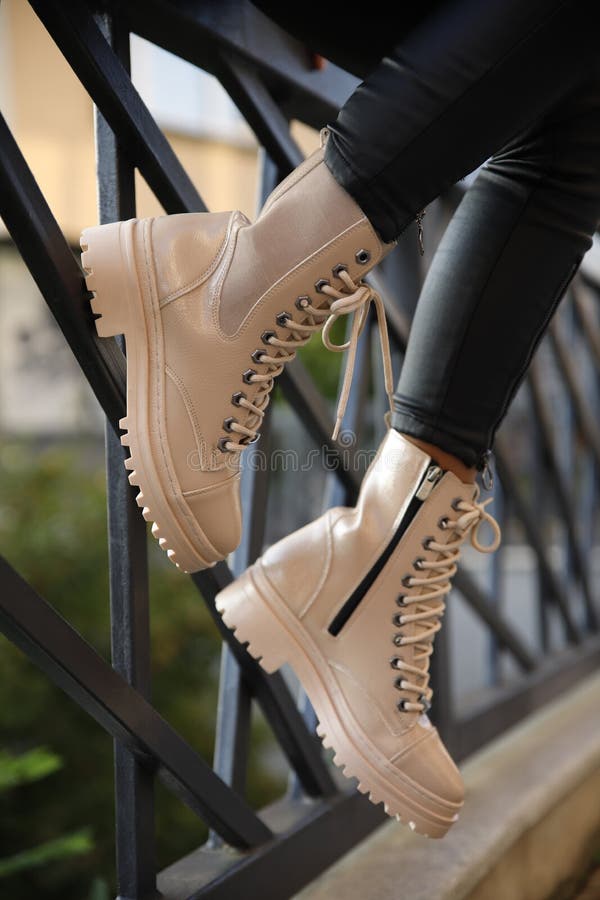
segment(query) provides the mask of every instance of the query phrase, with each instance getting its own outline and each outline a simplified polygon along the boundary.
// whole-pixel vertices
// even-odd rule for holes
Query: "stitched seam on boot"
[[[321,257],[330,251],[354,230],[358,230],[362,226],[367,226],[377,246],[377,257],[373,263],[373,266],[377,264],[381,258],[380,240],[377,236],[367,217],[363,215],[361,218],[315,252],[301,261],[272,285],[254,302],[243,319],[235,332],[227,333],[222,329],[219,318],[218,309],[222,288],[228,273],[228,267],[225,267],[215,287],[211,300],[213,307],[213,320],[219,335],[222,339],[228,339],[237,338],[253,325],[254,314],[258,312],[259,307],[271,293],[284,289],[287,282],[295,277],[305,269],[312,265]]]
[[[206,442],[202,439],[197,414],[191,397],[182,379],[166,364],[165,369],[166,373],[180,394],[189,419],[200,460],[204,460],[206,449]]]
[[[226,233],[213,260],[203,273],[193,280],[165,297],[159,301],[159,308],[162,309],[171,302],[198,287],[211,275],[221,261],[231,234],[233,223],[239,217],[239,213],[233,213],[229,221]]]
[[[326,581],[329,576],[332,562],[332,546],[333,544],[331,530],[331,524],[328,517],[326,532],[327,539],[325,561],[323,567],[322,574],[312,594],[298,613],[298,618],[302,621],[315,602]]]

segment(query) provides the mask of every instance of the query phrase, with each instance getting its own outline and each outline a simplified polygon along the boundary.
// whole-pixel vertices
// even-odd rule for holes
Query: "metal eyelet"
[[[434,540],[433,536],[428,536],[423,539],[422,544],[423,549],[427,551],[431,549],[430,545]]]
[[[270,344],[271,339],[276,337],[276,333],[272,331],[264,331],[262,335],[261,334],[261,339],[264,344]]]
[[[403,636],[398,634],[395,634],[393,638],[393,643],[397,646],[403,646]]]
[[[243,373],[242,378],[245,384],[253,384],[252,377],[257,374],[255,370],[250,368]]]
[[[355,254],[355,258],[358,263],[363,265],[370,261],[371,255],[369,251],[361,247]]]
[[[237,421],[234,417],[229,417],[223,420],[222,426],[226,431],[231,433],[233,429],[232,428],[232,424]]]
[[[249,445],[256,443],[260,438],[260,433],[256,433],[254,437],[249,439],[246,439],[245,442],[248,446]]]
[[[407,711],[406,708],[406,702],[404,698],[402,698],[397,704],[397,709],[400,711]]]
[[[332,273],[335,277],[339,277],[340,272],[344,271],[348,272],[348,267],[344,264],[339,264],[332,268]]]
[[[402,627],[404,623],[402,620],[403,616],[400,614],[394,614],[392,617],[392,624],[398,627]]]
[[[401,677],[399,677],[394,680],[394,687],[399,690],[404,690],[404,679]]]
[[[310,304],[310,298],[306,295],[300,295],[295,301],[295,305],[297,309],[302,310],[306,309]]]
[[[420,702],[424,704],[424,708],[423,712],[428,712],[431,708],[431,702],[426,698],[424,694],[420,694],[418,699],[419,701]]]
[[[231,398],[231,403],[234,405],[239,407],[242,399],[247,399],[246,394],[241,391],[234,393]]]
[[[413,562],[413,566],[416,570],[421,571],[423,570],[426,560],[420,557],[416,558]]]
[[[330,284],[329,280],[325,279],[319,279],[315,284],[315,290],[319,293],[323,293],[323,290],[324,286],[329,286]]]
[[[412,587],[412,580],[413,576],[409,575],[405,575],[401,580],[401,584],[405,587]]]
[[[285,325],[292,317],[289,312],[283,311],[276,315],[275,320],[277,324],[281,327],[285,326]]]
[[[399,666],[397,665],[401,660],[396,656],[392,656],[389,661],[392,669],[398,670]]]
[[[441,530],[446,530],[448,526],[450,519],[446,516],[442,516],[438,521],[438,528]]]
[[[462,511],[459,509],[459,505],[462,501],[462,498],[458,497],[452,500],[451,505],[452,509],[456,511]]]
[[[260,364],[263,360],[265,353],[266,352],[260,349],[256,349],[251,353],[251,357],[254,362]]]
[[[229,438],[225,437],[220,437],[217,443],[217,446],[220,451],[224,453],[233,452],[230,448],[226,446],[229,442]]]
[[[399,595],[398,595],[396,599],[396,603],[397,605],[402,607],[406,606],[405,599],[405,595],[401,594]]]

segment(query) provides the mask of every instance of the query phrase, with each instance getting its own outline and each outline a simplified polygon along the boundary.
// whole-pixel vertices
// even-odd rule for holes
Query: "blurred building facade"
[[[25,0],[4,0],[0,6],[0,108],[66,237],[76,250],[81,229],[97,222],[93,106],[88,95]],[[90,433],[102,429],[102,415],[52,317],[0,220],[0,433],[50,437],[68,432]],[[258,146],[253,134],[217,81],[188,63],[135,36],[131,46],[132,77],[137,88],[210,210],[240,209],[252,218],[255,212],[258,180]],[[135,176],[139,216],[158,215],[164,212],[141,177]],[[296,135],[308,151],[316,144],[316,135],[306,128],[296,128]]]

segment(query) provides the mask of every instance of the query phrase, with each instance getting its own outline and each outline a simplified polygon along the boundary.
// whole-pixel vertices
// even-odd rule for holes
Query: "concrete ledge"
[[[577,868],[600,829],[600,673],[583,680],[577,687],[530,716],[462,764],[461,768],[466,786],[466,801],[459,820],[444,839],[435,841],[417,835],[393,821],[387,822],[364,842],[296,896],[296,900],[330,900],[335,897],[351,900],[494,900],[546,900]]]

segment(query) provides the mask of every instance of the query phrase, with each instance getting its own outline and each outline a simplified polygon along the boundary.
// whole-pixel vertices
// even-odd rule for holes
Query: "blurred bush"
[[[41,744],[64,763],[50,777],[16,780],[11,789],[0,794],[0,857],[7,859],[32,848],[90,829],[94,838],[81,852],[63,859],[49,858],[38,866],[9,871],[0,883],[0,896],[20,900],[42,897],[47,900],[81,900],[88,897],[104,898],[106,883],[115,897],[114,844],[113,753],[112,739],[4,637],[0,636],[0,746],[6,759],[33,752]],[[42,447],[23,442],[9,442],[0,447],[0,552],[106,659],[110,658],[109,612],[104,468],[101,447],[92,442]],[[162,715],[186,738],[209,763],[212,759],[221,639],[193,583],[170,565],[150,538],[151,629],[153,653],[153,702]],[[157,853],[159,869],[203,843],[208,833],[203,823],[159,784],[157,788]],[[281,774],[273,771],[274,743],[262,717],[253,712],[253,743],[248,782],[248,801],[257,808],[279,795],[285,787]]]

